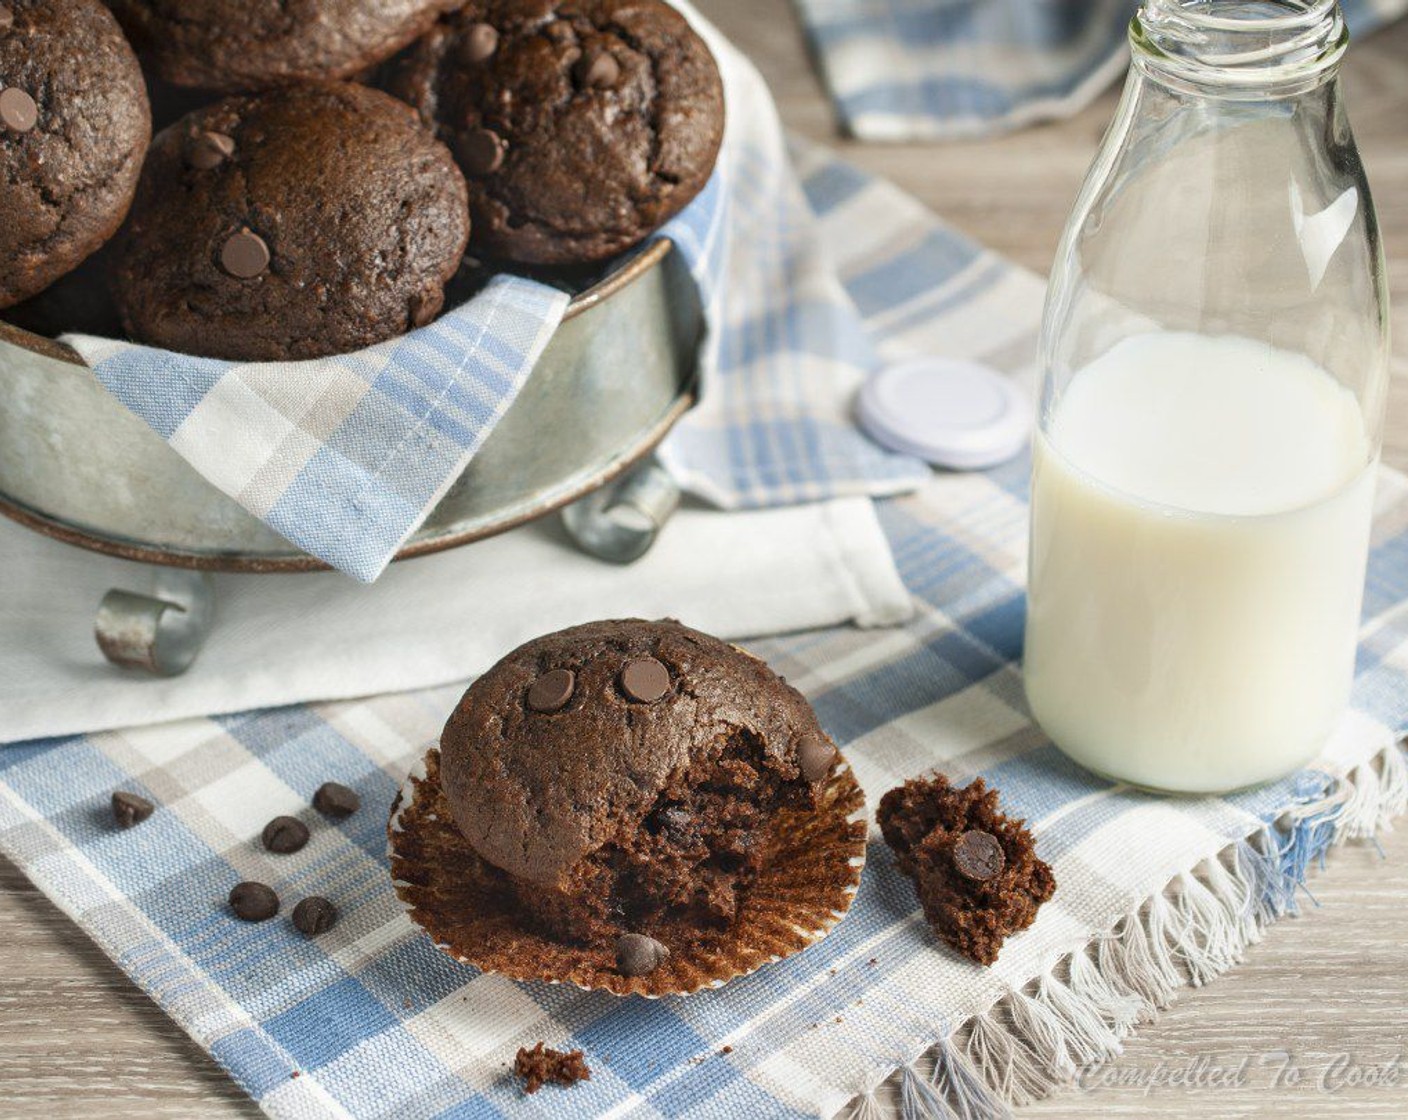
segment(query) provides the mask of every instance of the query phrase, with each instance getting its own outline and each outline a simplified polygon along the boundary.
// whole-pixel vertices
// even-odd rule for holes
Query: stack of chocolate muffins
[[[712,55],[679,14],[659,0],[240,0],[0,0],[0,305],[7,320],[37,331],[123,332],[142,342],[200,356],[240,360],[305,359],[355,350],[430,323],[444,308],[453,282],[468,292],[488,270],[523,268],[573,275],[602,265],[649,236],[697,195],[713,170],[723,132],[723,89]]]

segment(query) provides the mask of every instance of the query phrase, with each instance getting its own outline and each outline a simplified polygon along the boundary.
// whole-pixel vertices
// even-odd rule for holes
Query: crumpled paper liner
[[[779,810],[770,828],[777,841],[774,858],[747,893],[732,927],[722,930],[681,929],[686,936],[671,939],[667,926],[660,938],[675,947],[693,938],[690,950],[676,948],[662,965],[646,977],[627,977],[616,971],[614,945],[569,946],[520,925],[504,875],[480,859],[455,826],[439,784],[439,749],[434,746],[408,777],[392,807],[388,828],[390,863],[396,891],[414,922],[428,933],[438,948],[462,963],[515,979],[570,983],[585,989],[646,996],[686,995],[722,984],[796,953],[822,939],[844,917],[857,892],[865,859],[867,826],[864,795],[848,765],[840,758],[815,810]]]

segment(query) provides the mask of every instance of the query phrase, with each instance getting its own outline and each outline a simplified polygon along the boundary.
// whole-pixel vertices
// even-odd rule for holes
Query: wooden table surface
[[[1109,1069],[1120,1083],[1072,1088],[1022,1113],[1033,1117],[1162,1116],[1400,1117],[1408,1115],[1408,943],[1404,928],[1408,890],[1408,831],[1383,839],[1383,855],[1362,845],[1333,852],[1329,870],[1311,882],[1321,907],[1275,927],[1240,967],[1205,989],[1186,991],[1175,1007],[1144,1028]],[[11,865],[0,859],[0,1115],[56,1117],[247,1116],[259,1114],[221,1071]],[[700,0],[700,7],[754,58],[771,84],[790,128],[842,147],[850,159],[912,191],[953,224],[1034,271],[1046,271],[1065,215],[1113,105],[1113,92],[1073,120],[986,141],[937,146],[861,145],[837,141],[829,105],[812,72],[788,0]],[[1374,188],[1388,253],[1399,374],[1391,398],[1386,459],[1408,468],[1408,26],[1408,21],[1354,46],[1347,63],[1348,104]],[[1244,1086],[1192,1091],[1159,1085],[1160,1079],[1205,1062],[1233,1068],[1246,1060]]]

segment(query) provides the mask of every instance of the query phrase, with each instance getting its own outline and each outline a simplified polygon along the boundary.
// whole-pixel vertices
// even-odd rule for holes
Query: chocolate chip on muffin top
[[[559,265],[599,262],[636,244],[680,210],[700,191],[711,173],[722,138],[724,115],[722,83],[711,53],[681,15],[661,0],[473,0],[438,25],[393,66],[387,88],[412,104],[454,150],[469,180],[475,251],[483,255],[534,264]]]
[[[372,89],[343,83],[310,83],[264,94],[233,97],[192,113],[161,133],[153,145],[115,268],[114,292],[127,329],[141,341],[203,356],[241,360],[309,358],[359,349],[429,322],[444,304],[444,286],[459,266],[469,231],[464,180],[449,153],[397,100]]]
[[[440,13],[454,9],[460,0],[249,0],[108,0],[109,5],[155,71],[174,84],[227,92],[264,89],[303,80],[350,77],[378,63],[423,33]]]
[[[140,66],[110,12],[97,0],[6,0],[0,20],[0,188],[0,307],[8,307],[42,291],[98,250],[116,232],[131,204],[150,134],[150,111]]]

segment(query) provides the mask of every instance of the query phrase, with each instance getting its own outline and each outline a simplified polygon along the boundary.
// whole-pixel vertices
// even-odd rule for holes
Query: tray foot
[[[215,592],[210,573],[160,567],[153,572],[152,591],[146,594],[119,589],[109,590],[100,603],[95,620],[95,639],[105,658],[115,665],[144,671],[157,676],[174,676],[183,673],[194,661],[206,639],[213,620]]]
[[[579,548],[590,555],[612,563],[625,564],[640,558],[652,547],[658,535],[680,504],[681,491],[673,478],[653,456],[617,481],[587,495],[563,510],[562,517],[566,529]]]

